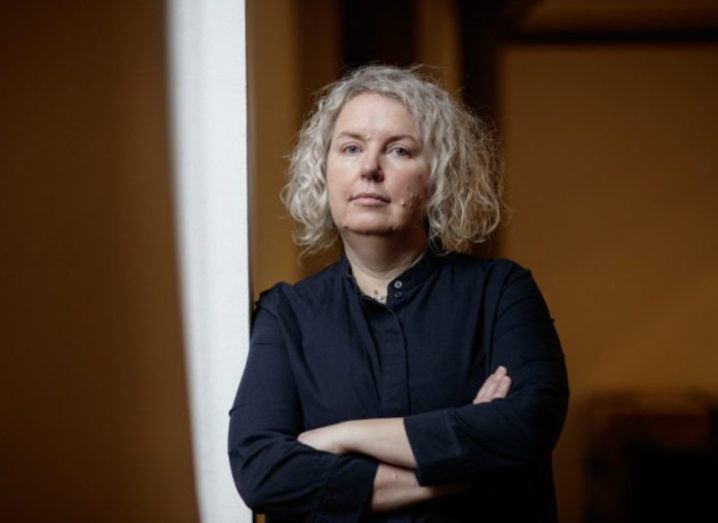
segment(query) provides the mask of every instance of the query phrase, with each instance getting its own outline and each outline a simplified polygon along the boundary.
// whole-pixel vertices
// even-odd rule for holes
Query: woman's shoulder
[[[451,272],[456,275],[484,280],[509,282],[515,279],[530,276],[530,271],[516,261],[506,258],[495,258],[481,257],[468,254],[451,252],[445,255],[437,256],[443,269]]]
[[[446,256],[443,262],[444,281],[449,283],[453,293],[458,294],[464,293],[474,296],[481,296],[485,302],[492,303],[498,308],[500,303],[512,303],[528,297],[539,297],[541,293],[531,271],[514,260],[505,258],[484,258],[463,254],[452,253]]]
[[[261,293],[257,305],[275,313],[284,307],[295,308],[313,309],[317,303],[325,303],[335,290],[336,282],[341,270],[340,263],[336,262],[314,274],[293,283],[281,281]]]

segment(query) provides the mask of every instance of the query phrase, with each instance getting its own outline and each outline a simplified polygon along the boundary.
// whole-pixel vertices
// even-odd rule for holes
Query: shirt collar
[[[398,276],[389,282],[388,289],[389,293],[400,291],[404,293],[408,292],[420,286],[435,270],[438,264],[438,256],[428,247],[421,259],[416,263]],[[339,263],[339,274],[351,281],[355,290],[361,294],[352,273],[351,266],[347,258],[345,253],[342,253]]]

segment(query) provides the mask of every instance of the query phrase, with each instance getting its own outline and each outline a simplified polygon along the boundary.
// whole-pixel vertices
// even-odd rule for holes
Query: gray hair
[[[293,238],[305,254],[331,247],[338,238],[338,231],[331,217],[326,185],[326,161],[335,122],[345,103],[361,93],[376,93],[399,100],[407,109],[416,122],[430,162],[429,197],[427,208],[428,237],[431,244],[445,251],[466,252],[473,244],[485,241],[501,220],[502,168],[495,154],[494,132],[469,110],[420,72],[418,67],[404,69],[391,66],[373,65],[357,69],[321,91],[315,108],[299,132],[297,144],[290,158],[287,183],[282,192],[282,200],[297,223]]]

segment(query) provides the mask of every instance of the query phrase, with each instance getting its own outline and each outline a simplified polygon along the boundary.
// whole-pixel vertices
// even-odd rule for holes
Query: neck
[[[397,237],[387,236],[357,235],[346,235],[342,237],[345,253],[350,264],[357,284],[364,294],[373,297],[386,297],[388,283],[420,260],[427,248],[427,241],[426,236],[422,230],[420,235],[403,234]]]

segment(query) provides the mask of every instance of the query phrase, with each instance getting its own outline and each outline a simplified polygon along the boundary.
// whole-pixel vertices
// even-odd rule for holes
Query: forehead
[[[412,115],[402,102],[392,97],[377,93],[360,93],[346,102],[338,114],[334,127],[334,135],[344,132],[379,132],[398,133],[412,135],[419,139],[419,129]]]

